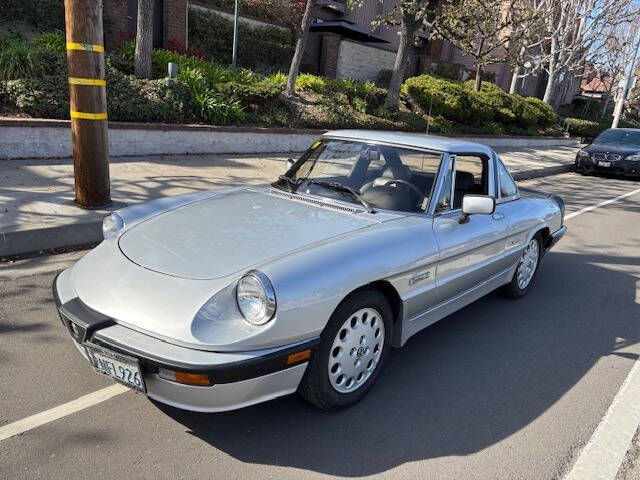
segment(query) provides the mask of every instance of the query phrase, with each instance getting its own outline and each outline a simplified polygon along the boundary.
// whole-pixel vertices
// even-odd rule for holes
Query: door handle
[[[502,214],[497,212],[493,214],[492,217],[495,220],[501,220],[505,218],[506,217]]]

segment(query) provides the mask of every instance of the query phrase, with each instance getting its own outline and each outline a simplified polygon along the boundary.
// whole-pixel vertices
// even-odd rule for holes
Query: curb
[[[25,257],[48,255],[65,251],[81,250],[91,248],[103,240],[102,231],[102,219],[78,223],[67,224],[56,226],[31,229],[17,229],[13,231],[0,232],[0,262],[19,259]],[[518,181],[556,175],[573,171],[574,164],[556,166],[533,170],[513,173],[513,179]]]
[[[575,170],[574,164],[572,162],[571,164],[554,166],[545,168],[527,171],[517,172],[513,173],[512,176],[515,181],[520,181],[538,178],[572,172]]]

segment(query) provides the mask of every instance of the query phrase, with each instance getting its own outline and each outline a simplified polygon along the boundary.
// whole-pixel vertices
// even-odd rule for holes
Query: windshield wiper
[[[278,176],[279,180],[284,181],[286,182],[288,187],[289,193],[293,193],[296,191],[291,189],[294,187],[297,189],[300,186],[301,182],[294,180],[286,175],[282,175]]]
[[[370,214],[376,213],[372,206],[365,200],[361,196],[356,190],[350,187],[337,182],[328,182],[312,179],[308,181],[309,184],[313,184],[338,191],[343,192],[349,193],[361,203],[366,209]]]

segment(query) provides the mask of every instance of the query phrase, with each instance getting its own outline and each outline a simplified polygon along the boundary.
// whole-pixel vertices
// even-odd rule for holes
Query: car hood
[[[619,154],[624,156],[636,153],[640,151],[640,146],[635,146],[615,144],[590,144],[586,149],[590,154],[597,153],[610,153]]]
[[[368,218],[368,214],[323,207],[286,198],[268,190],[243,189],[202,200],[155,216],[127,230],[119,239],[119,246],[124,255],[133,262],[149,270],[177,277],[193,279],[216,279],[249,269],[271,259],[328,239],[370,226],[378,221]]]

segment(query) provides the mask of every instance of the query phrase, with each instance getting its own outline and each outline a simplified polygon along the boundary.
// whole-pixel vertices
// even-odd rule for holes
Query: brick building
[[[188,42],[188,0],[154,0],[154,9],[153,22],[154,26],[153,43],[155,48],[168,48],[175,42],[186,47]],[[135,38],[137,14],[137,0],[104,0],[105,23],[107,24],[107,33],[105,37],[106,49],[116,48],[124,42]]]

